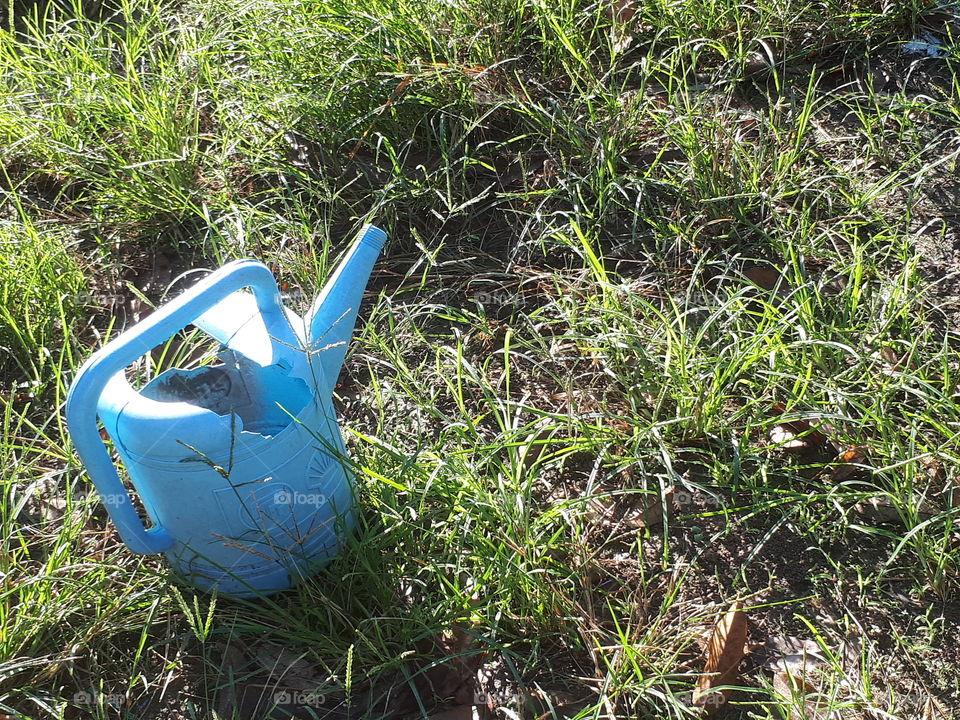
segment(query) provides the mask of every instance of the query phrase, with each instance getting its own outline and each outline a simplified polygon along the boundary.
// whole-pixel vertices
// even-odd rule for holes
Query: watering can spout
[[[309,346],[322,371],[318,378],[318,389],[323,397],[332,392],[343,363],[348,345],[356,324],[359,306],[372,269],[387,237],[383,230],[367,224],[304,317],[308,335]]]

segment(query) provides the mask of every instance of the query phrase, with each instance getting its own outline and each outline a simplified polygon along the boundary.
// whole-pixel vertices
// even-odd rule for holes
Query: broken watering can
[[[352,476],[332,404],[332,391],[354,328],[362,295],[386,236],[380,229],[367,225],[303,319],[283,306],[276,282],[266,266],[250,259],[230,262],[101,348],[81,367],[71,387],[66,406],[68,428],[78,452],[125,544],[135,553],[165,553],[177,574],[192,585],[234,596],[250,596],[283,590],[328,561],[355,522],[356,508]],[[192,323],[220,343],[219,363],[190,370],[168,369],[137,391],[126,380],[125,368]],[[153,525],[145,527],[98,432],[98,415],[118,453]]]

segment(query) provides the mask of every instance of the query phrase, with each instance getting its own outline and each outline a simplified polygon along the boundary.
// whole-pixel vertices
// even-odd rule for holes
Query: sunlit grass
[[[297,0],[219,0],[209,3],[124,0],[112,4],[15,6],[0,36],[0,272],[0,376],[2,435],[0,709],[24,718],[128,717],[242,717],[223,697],[248,683],[280,683],[259,647],[267,640],[305,657],[322,687],[363,714],[429,714],[452,698],[430,696],[422,682],[444,631],[464,630],[473,638],[459,654],[484,660],[521,717],[555,710],[556,717],[691,717],[689,694],[702,667],[702,636],[734,595],[746,601],[754,644],[788,634],[813,639],[824,648],[817,709],[910,718],[958,697],[940,652],[956,628],[960,459],[955,279],[949,266],[958,82],[953,60],[905,61],[898,48],[931,13],[923,3],[542,3],[301,2]],[[125,552],[72,452],[59,411],[79,362],[134,316],[129,302],[104,304],[105,294],[136,298],[142,312],[164,299],[152,276],[176,293],[195,277],[178,274],[249,256],[270,264],[295,310],[303,311],[356,229],[375,218],[392,238],[373,277],[336,399],[361,487],[361,527],[331,567],[290,593],[257,601],[216,600],[169,587],[162,561]],[[773,718],[811,705],[746,664],[732,713]],[[188,353],[173,344],[142,368],[148,372],[182,362]],[[800,453],[777,426],[798,429]],[[855,447],[859,463],[845,468],[837,460]],[[230,665],[231,652],[247,653],[247,667]],[[927,681],[924,662],[943,670]]]

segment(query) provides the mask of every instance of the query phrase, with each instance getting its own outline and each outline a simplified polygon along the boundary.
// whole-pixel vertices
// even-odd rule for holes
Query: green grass
[[[695,717],[689,697],[703,668],[704,635],[734,598],[745,601],[754,645],[793,635],[819,644],[824,660],[807,680],[819,697],[783,692],[760,660],[748,660],[722,717],[874,717],[953,717],[960,705],[954,637],[958,629],[960,472],[955,195],[960,101],[956,45],[936,8],[923,2],[640,2],[633,4],[283,0],[12,4],[0,36],[0,403],[3,500],[0,504],[0,710],[19,718],[248,718],[254,695],[309,686],[358,717],[427,717],[483,691],[520,717]],[[126,552],[70,445],[60,411],[75,370],[95,348],[197,277],[180,274],[246,256],[265,261],[302,312],[359,226],[371,220],[391,237],[372,280],[336,399],[360,485],[361,527],[329,569],[289,593],[252,602],[213,598],[170,584],[163,560]],[[900,47],[926,27],[942,37],[948,57],[913,62]],[[147,373],[186,362],[188,351],[175,343],[140,368]],[[802,453],[788,447],[779,425],[808,440]],[[865,448],[855,468],[834,462],[853,447]],[[638,524],[656,506],[668,510],[662,523]]]

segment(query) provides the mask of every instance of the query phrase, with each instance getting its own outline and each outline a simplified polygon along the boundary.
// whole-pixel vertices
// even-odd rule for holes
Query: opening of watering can
[[[240,430],[267,436],[277,435],[304,409],[313,395],[304,380],[290,375],[291,367],[283,361],[264,367],[235,351],[227,349],[219,353],[220,364],[212,364],[189,370],[174,368],[166,370],[147,384],[139,393],[145,398],[163,403],[184,403],[210,411],[219,416],[235,415]]]
[[[285,352],[275,362],[264,366],[241,353],[224,347],[218,354],[218,362],[191,369],[173,368],[167,369],[138,390],[132,387],[122,372],[116,374],[105,389],[100,406],[101,417],[109,434],[129,453],[141,457],[167,461],[188,455],[192,445],[202,445],[205,456],[216,462],[227,461],[228,455],[241,456],[256,450],[254,441],[279,435],[313,401],[315,394],[301,377],[293,376],[294,366]]]

